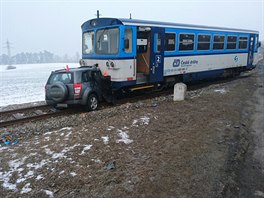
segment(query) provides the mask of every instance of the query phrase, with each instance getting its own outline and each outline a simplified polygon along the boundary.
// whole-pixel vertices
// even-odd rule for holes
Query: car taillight
[[[75,83],[74,86],[74,97],[76,98],[80,98],[81,93],[82,89],[82,84],[80,83]]]

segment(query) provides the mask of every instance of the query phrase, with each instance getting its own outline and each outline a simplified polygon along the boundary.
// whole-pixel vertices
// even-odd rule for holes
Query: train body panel
[[[234,54],[222,54],[206,55],[188,56],[166,57],[165,56],[164,65],[164,76],[178,75],[181,74],[199,72],[215,70],[233,68],[246,66],[247,62],[248,54],[246,53],[236,53]]]

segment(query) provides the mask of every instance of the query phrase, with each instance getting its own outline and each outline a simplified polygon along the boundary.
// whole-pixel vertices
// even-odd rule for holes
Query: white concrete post
[[[181,101],[185,99],[187,88],[186,84],[182,83],[176,83],[174,86],[174,93],[173,100],[176,101]]]

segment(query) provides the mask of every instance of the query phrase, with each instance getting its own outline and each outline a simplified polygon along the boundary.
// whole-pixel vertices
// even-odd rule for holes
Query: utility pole
[[[12,61],[11,54],[11,43],[7,40],[5,44],[6,44],[4,48],[7,48],[8,62],[9,65],[13,64],[12,63],[11,59]]]

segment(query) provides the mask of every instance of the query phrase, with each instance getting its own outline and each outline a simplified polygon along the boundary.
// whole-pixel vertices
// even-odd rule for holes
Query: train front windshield
[[[101,29],[95,32],[93,31],[85,32],[83,35],[83,54],[95,54],[93,53],[100,55],[117,54],[118,53],[119,45],[119,36],[120,38],[119,28],[104,28],[106,29]]]

